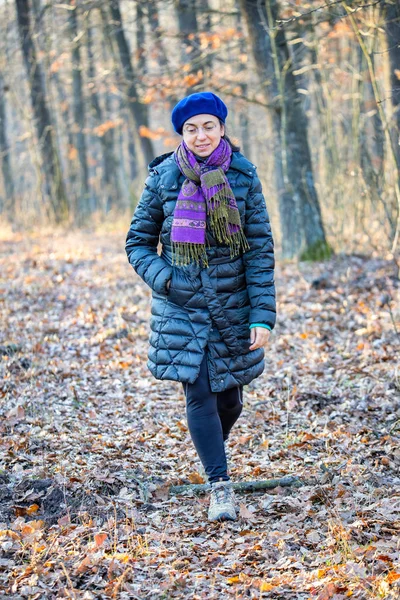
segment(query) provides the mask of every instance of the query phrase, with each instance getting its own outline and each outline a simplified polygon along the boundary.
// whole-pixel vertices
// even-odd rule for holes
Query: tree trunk
[[[73,108],[74,131],[75,145],[79,162],[79,187],[77,191],[77,213],[78,220],[83,219],[83,221],[87,220],[89,216],[95,209],[95,203],[93,197],[90,197],[89,178],[86,137],[84,131],[86,119],[85,116],[85,103],[82,86],[82,70],[80,52],[80,42],[78,33],[78,6],[74,0],[70,0],[71,9],[69,12],[69,30],[71,39],[72,49],[71,53],[72,71],[73,96],[72,100]]]
[[[316,91],[315,95],[316,99],[316,114],[320,129],[320,136],[321,142],[320,147],[316,149],[317,155],[317,165],[319,162],[319,154],[321,150],[325,152],[327,165],[330,165],[327,175],[330,180],[335,177],[336,172],[340,167],[339,162],[338,149],[336,144],[335,127],[332,111],[332,104],[327,91],[328,87],[325,75],[322,74],[321,69],[317,68],[313,70],[316,87]],[[320,61],[319,56],[319,43],[314,31],[313,40],[313,45],[310,50],[311,60],[312,64],[318,65]]]
[[[297,256],[303,259],[322,259],[331,253],[326,241],[318,198],[315,187],[310,153],[307,136],[307,121],[297,89],[284,29],[274,29],[278,16],[278,4],[276,0],[268,0],[261,4],[256,0],[241,0],[241,6],[247,22],[250,42],[258,73],[266,101],[270,107],[273,126],[275,170],[282,232],[282,252],[284,257],[290,258]]]
[[[371,120],[370,132],[368,136],[371,147],[371,155],[375,170],[381,177],[385,155],[385,139],[384,128],[375,97],[370,73],[364,55],[361,60],[363,65],[362,70],[365,75],[365,91],[362,95],[364,113],[370,112],[372,107],[374,111]],[[375,72],[374,56],[375,52],[379,50],[379,33],[377,30],[371,43],[370,58]],[[380,181],[381,186],[384,181]],[[400,44],[400,35],[399,42]]]
[[[175,3],[177,14],[179,31],[181,43],[181,55],[182,67],[184,75],[183,82],[187,88],[191,88],[191,91],[195,91],[197,82],[199,84],[198,72],[201,68],[198,34],[198,28],[196,10],[196,4],[195,0],[176,0]]]
[[[0,158],[4,189],[4,199],[0,198],[0,214],[5,213],[8,219],[12,221],[15,213],[15,195],[14,182],[11,163],[10,150],[8,144],[6,126],[7,121],[6,116],[6,104],[5,95],[7,90],[4,81],[2,73],[0,71]]]
[[[118,167],[114,151],[114,128],[105,129],[104,133],[99,132],[99,139],[102,150],[103,167],[102,172],[104,194],[106,199],[105,208],[107,213],[113,206],[117,208],[121,200],[121,193],[118,175]],[[98,126],[111,118],[110,111],[104,116],[96,85],[96,73],[94,56],[93,51],[93,41],[92,28],[89,21],[87,24],[87,43],[88,73],[90,84],[90,99],[93,110],[95,121]]]
[[[109,0],[110,10],[113,22],[112,34],[116,41],[118,48],[120,60],[127,85],[127,103],[138,132],[141,147],[145,161],[148,163],[154,158],[154,152],[152,143],[150,139],[141,135],[140,132],[141,127],[149,128],[148,106],[140,102],[138,96],[136,79],[131,59],[129,47],[125,34],[120,9],[119,0]]]
[[[250,141],[249,112],[247,103],[243,103],[245,105],[241,108],[239,116],[239,126],[243,152],[248,159],[252,161],[252,145]],[[239,44],[239,58],[237,66],[238,72],[243,75],[239,84],[242,98],[247,98],[248,94],[248,88],[246,72],[247,68],[247,64],[241,60],[241,57],[247,56],[246,40],[241,36]],[[240,9],[239,0],[235,0],[235,7],[237,11],[236,22],[236,27],[238,32],[243,35],[242,16]]]
[[[136,27],[137,67],[138,74],[140,79],[146,74],[147,70],[146,52],[145,35],[144,19],[143,0],[136,0]]]
[[[382,172],[384,161],[384,134],[383,127],[377,106],[372,86],[371,78],[368,67],[362,48],[359,45],[357,49],[359,60],[359,72],[361,76],[359,84],[359,92],[361,107],[361,114],[364,116],[362,126],[359,127],[360,165],[372,199],[377,200],[381,198],[383,181]],[[374,55],[372,51],[370,55],[371,62],[374,63]],[[366,116],[373,111],[374,113],[371,117]]]
[[[129,131],[128,139],[129,175],[131,184],[139,174],[140,168],[137,151],[138,141],[138,134],[134,135],[130,135],[132,115],[127,99],[118,94],[116,113],[122,118],[124,122],[121,128],[113,134],[113,147],[118,167],[120,185],[124,186],[126,178],[126,171],[124,167],[123,154],[120,149],[121,141],[123,137],[123,133],[122,129]],[[107,41],[107,47],[112,58],[115,79],[120,83],[120,87],[124,87],[124,78],[121,69],[121,64],[118,58],[118,53],[115,40],[106,10],[101,5],[99,9],[102,21],[103,38]],[[104,93],[104,104],[106,114],[112,114],[111,90],[107,87]],[[107,64],[106,55],[106,48],[103,44],[103,61]],[[127,195],[131,195],[129,189]]]
[[[54,84],[56,96],[63,125],[67,142],[66,163],[66,173],[65,178],[68,183],[68,189],[70,190],[75,188],[78,177],[76,161],[73,159],[74,141],[73,133],[71,125],[70,105],[69,100],[62,82],[59,73],[56,71],[50,74],[50,82]]]
[[[390,67],[391,89],[391,100],[394,111],[393,118],[393,129],[392,133],[394,145],[396,149],[397,166],[400,170],[400,148],[399,144],[400,128],[400,77],[399,73],[400,67],[400,8],[397,0],[392,0],[391,2],[387,1],[385,4],[386,13],[385,18],[385,26],[387,39]]]
[[[213,71],[213,52],[206,48],[203,52],[199,41],[200,67],[203,73],[202,81],[203,85],[208,87],[208,83],[212,77]],[[199,11],[202,16],[202,21],[200,31],[210,34],[212,30],[212,23],[210,11],[209,0],[199,0]]]
[[[149,25],[153,38],[153,46],[156,51],[158,63],[162,71],[162,75],[167,74],[172,81],[173,74],[168,60],[168,56],[162,40],[162,34],[159,22],[159,18],[157,2],[158,1],[154,0],[148,3],[147,12]],[[167,97],[173,107],[178,101],[178,97],[172,92],[168,92]]]
[[[69,196],[71,198],[71,190],[75,190],[78,177],[76,158],[72,160],[74,145],[73,129],[71,125],[69,98],[66,93],[58,69],[51,69],[51,37],[48,33],[46,25],[46,14],[49,4],[42,5],[42,0],[31,0],[31,6],[35,31],[41,33],[34,38],[38,49],[44,57],[42,65],[45,77],[44,80],[47,92],[47,97],[51,99],[51,91],[54,87],[55,93],[53,101],[53,105],[57,106],[58,112],[52,110],[52,114],[56,117],[58,116],[58,122],[56,126],[59,141],[58,142],[58,147],[65,147],[63,136],[67,139],[67,145],[65,155],[65,163],[64,180],[66,183]],[[53,15],[48,20],[52,21]]]
[[[61,169],[55,134],[46,100],[45,89],[42,71],[38,62],[35,48],[32,37],[30,12],[28,0],[16,0],[18,27],[22,52],[26,70],[39,146],[42,159],[42,166],[45,177],[45,184],[46,192],[51,202],[56,221],[61,222],[67,218],[69,210]]]

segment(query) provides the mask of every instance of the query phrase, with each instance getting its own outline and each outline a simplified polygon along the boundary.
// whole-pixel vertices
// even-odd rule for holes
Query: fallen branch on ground
[[[277,487],[287,487],[291,486],[296,487],[300,487],[305,484],[298,476],[285,476],[281,478],[255,481],[234,482],[233,485],[234,490],[240,492],[244,492],[268,489],[273,489]],[[210,488],[210,484],[187,484],[183,485],[170,486],[169,490],[171,495],[178,495],[190,491],[200,494],[208,492]]]

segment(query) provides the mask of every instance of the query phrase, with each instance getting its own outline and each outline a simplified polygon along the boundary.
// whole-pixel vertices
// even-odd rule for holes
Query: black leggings
[[[210,483],[220,480],[229,480],[224,445],[224,441],[228,439],[229,432],[241,413],[243,405],[243,386],[235,387],[219,393],[211,392],[207,364],[207,353],[205,353],[197,380],[193,384],[187,383],[183,384],[186,397],[186,408],[188,425],[191,437],[204,468]]]

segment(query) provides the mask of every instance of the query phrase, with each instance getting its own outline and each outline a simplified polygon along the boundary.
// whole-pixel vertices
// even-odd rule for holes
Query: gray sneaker
[[[230,481],[219,481],[211,484],[210,504],[208,512],[208,517],[209,521],[216,521],[235,520],[237,515],[236,514],[234,495],[232,484]]]

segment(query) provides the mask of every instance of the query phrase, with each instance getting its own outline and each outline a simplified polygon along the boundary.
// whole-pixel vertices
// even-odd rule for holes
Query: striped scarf
[[[195,155],[188,148],[184,140],[178,147],[174,154],[176,162],[181,172],[186,178],[179,193],[174,212],[171,234],[172,250],[172,263],[180,266],[187,265],[193,261],[208,266],[206,250],[206,220],[209,216],[211,231],[217,243],[229,245],[232,258],[249,249],[248,243],[241,227],[240,216],[235,198],[226,176],[231,162],[232,152],[231,145],[222,137],[219,145],[204,162],[198,162]]]

